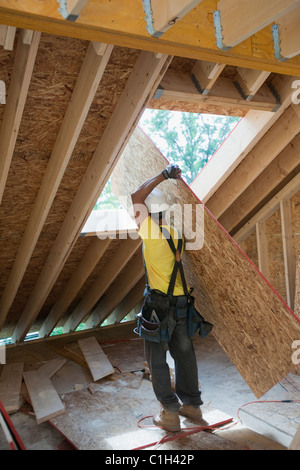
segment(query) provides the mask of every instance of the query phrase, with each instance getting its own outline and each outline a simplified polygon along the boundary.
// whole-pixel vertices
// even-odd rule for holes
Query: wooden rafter
[[[246,115],[238,124],[225,141],[192,183],[191,187],[202,202],[206,203],[235,169],[243,159],[247,158],[248,154],[268,131],[292,102],[294,77],[277,76],[272,81],[272,87],[276,89],[282,103],[280,109],[275,113],[263,113],[253,110],[249,110]]]
[[[257,223],[261,222],[266,220],[279,209],[280,201],[286,199],[290,198],[300,190],[300,175],[299,173],[282,189],[261,209],[248,221],[244,225],[244,226],[233,234],[234,239],[239,243],[246,239],[255,229]]]
[[[296,262],[295,255],[293,247],[293,233],[292,229],[293,225],[292,223],[291,204],[290,198],[280,200],[281,227],[282,229],[283,252],[285,273],[286,295],[287,299],[287,303],[293,311],[294,309],[295,292],[296,270]]]
[[[11,81],[8,92],[0,136],[0,204],[1,202],[11,162],[26,100],[38,48],[40,39],[40,33],[35,33],[30,45],[24,43],[21,36],[18,42]]]
[[[258,143],[255,147],[237,167],[234,171],[224,182],[220,187],[217,192],[213,194],[206,204],[215,217],[219,218],[225,211],[259,175],[289,143],[299,132],[300,121],[298,115],[291,106],[279,118],[272,127]]]
[[[215,20],[217,30],[216,34],[222,36],[217,39],[222,50],[226,50],[235,46],[264,28],[282,16],[292,11],[300,4],[299,0],[269,0],[265,3],[260,0],[219,0],[217,5],[219,15],[215,15],[219,18],[219,23]]]
[[[74,299],[82,286],[94,269],[99,261],[100,260],[111,243],[111,239],[101,240],[95,237],[82,258],[77,270],[73,273],[63,291],[53,307],[52,308],[43,324],[39,332],[39,337],[46,337],[50,335],[54,328]]]
[[[298,134],[284,149],[242,193],[219,218],[220,222],[229,233],[236,227],[240,225],[253,210],[285,179],[285,177],[293,172],[299,164],[300,142],[300,134]]]
[[[90,44],[87,51],[75,88],[70,101],[59,133],[50,158],[49,162],[24,234],[22,241],[7,283],[0,302],[0,326],[3,324],[10,308],[26,269],[35,246],[55,196],[59,185],[73,151],[87,114],[112,51],[112,46],[107,46],[105,52],[102,56],[98,56],[92,43]]]
[[[143,294],[145,287],[145,279],[143,276],[138,283],[134,286],[126,296],[112,312],[110,316],[114,323],[118,323],[122,321],[124,317],[130,313],[140,302],[143,298]]]
[[[300,15],[300,7],[288,14],[278,20],[277,24],[273,26],[273,39],[274,43],[275,55],[279,61],[286,60],[294,57],[300,54],[300,33],[299,29]]]
[[[85,323],[86,328],[93,328],[101,325],[103,322],[122,301],[130,291],[141,279],[145,280],[144,275],[144,268],[141,253],[138,253],[134,260],[127,266],[120,279],[116,279],[109,289],[105,296],[99,302]]]
[[[101,272],[69,317],[63,327],[64,332],[67,333],[74,331],[83,320],[90,312],[95,305],[113,282],[116,276],[118,276],[139,248],[141,244],[140,240],[133,240],[129,238],[129,239],[122,241],[122,242],[114,254],[113,258],[108,260],[105,266],[105,276],[103,276],[103,272]]]

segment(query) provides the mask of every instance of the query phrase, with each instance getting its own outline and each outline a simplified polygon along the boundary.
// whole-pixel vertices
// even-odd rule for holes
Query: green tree
[[[197,114],[184,112],[182,113],[166,111],[148,110],[145,117],[140,121],[140,125],[169,161],[178,163],[181,167],[186,182],[190,184],[197,175],[201,169],[222,143],[239,120],[239,117],[233,117]]]
[[[94,210],[98,210],[113,209],[121,208],[121,206],[118,200],[114,195],[111,190],[111,181],[110,177],[103,189],[103,190],[94,207]]]

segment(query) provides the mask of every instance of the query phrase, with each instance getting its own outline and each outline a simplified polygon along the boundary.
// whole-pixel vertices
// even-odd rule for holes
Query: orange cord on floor
[[[240,412],[243,407],[253,404],[272,403],[300,403],[300,400],[258,400],[246,403],[240,406],[237,411],[237,416],[238,420],[234,422],[232,418],[226,420],[209,426],[197,426],[185,428],[182,429],[181,432],[173,433],[175,432],[169,432],[158,441],[147,444],[137,447],[131,450],[141,450],[150,447],[154,446],[154,450],[156,450],[158,446],[164,443],[169,441],[178,439],[198,432],[205,431],[222,431],[228,429],[242,421],[240,416]],[[141,418],[137,423],[138,427],[143,428],[158,428],[165,429],[155,425],[141,425],[142,421],[148,418],[152,418],[152,415]],[[223,427],[225,424],[229,424],[227,426]]]

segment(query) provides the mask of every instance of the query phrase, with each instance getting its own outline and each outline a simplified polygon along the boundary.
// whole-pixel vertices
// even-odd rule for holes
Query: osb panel
[[[284,264],[283,247],[283,243],[281,229],[281,219],[280,212],[278,209],[266,222],[266,231],[268,244],[268,248],[269,270],[270,276],[269,280],[270,282],[281,296],[286,300],[286,289],[284,271],[285,273]]]
[[[186,251],[185,266],[188,282],[193,287],[198,307],[206,319],[214,324],[213,334],[229,357],[233,362],[258,399],[295,367],[292,362],[291,353],[291,343],[300,336],[300,319],[296,318],[274,289],[267,283],[253,264],[205,207],[204,214],[204,244],[200,250]],[[163,170],[167,162],[141,130],[137,129],[116,168],[112,180],[112,188],[117,196],[129,195],[142,182]],[[170,201],[181,205],[192,204],[194,210],[200,202],[183,181],[174,182],[169,180],[164,182],[161,186],[168,196]]]

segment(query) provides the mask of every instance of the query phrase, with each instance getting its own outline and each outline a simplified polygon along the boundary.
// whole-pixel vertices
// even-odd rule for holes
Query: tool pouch
[[[187,314],[187,322],[188,336],[191,337],[199,330],[199,335],[203,338],[207,337],[213,328],[212,324],[204,320],[203,316],[197,311],[194,305],[194,298],[190,295]]]
[[[141,337],[147,340],[157,342],[164,341],[168,341],[170,338],[168,326],[168,317],[170,306],[170,301],[169,296],[159,291],[150,289],[146,289],[144,294],[145,298],[141,313],[137,315],[137,327],[136,332]],[[156,321],[152,321],[153,312],[155,312]]]

